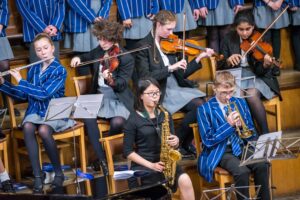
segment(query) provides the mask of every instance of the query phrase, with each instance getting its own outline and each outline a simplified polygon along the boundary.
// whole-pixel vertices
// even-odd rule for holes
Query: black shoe
[[[2,191],[8,193],[15,193],[15,189],[14,188],[11,180],[7,180],[3,182],[1,182],[2,187]]]
[[[192,154],[196,157],[197,157],[197,151],[194,145],[192,144],[191,144],[187,147],[189,148],[185,148],[188,152]]]
[[[92,170],[93,169],[95,171],[100,171],[101,169],[100,165],[100,161],[98,159],[94,161],[91,163]]]
[[[6,136],[2,131],[0,128],[0,140],[3,140]]]
[[[192,160],[196,158],[195,157],[192,153],[189,152],[185,149],[181,147],[179,149],[180,154],[181,152],[182,158],[183,159],[187,160],[186,159]]]
[[[43,188],[45,177],[45,173],[43,173],[39,176],[35,176],[34,178],[33,193],[34,194],[43,194]]]
[[[63,185],[65,179],[63,174],[59,175],[55,175],[54,179],[50,186],[51,190],[49,193],[52,194],[64,194],[64,190]]]
[[[106,160],[100,160],[102,161],[98,161],[100,162],[100,167],[101,165],[102,172],[104,176],[108,176],[109,174],[108,173],[108,169],[107,165]]]

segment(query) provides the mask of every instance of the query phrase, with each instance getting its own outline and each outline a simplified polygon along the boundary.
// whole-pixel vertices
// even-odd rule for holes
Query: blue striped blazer
[[[117,3],[118,9],[121,19],[124,20],[131,18],[135,18],[143,16],[143,15],[146,16],[150,14],[156,14],[159,10],[159,4],[158,0],[118,0],[116,1]]]
[[[262,0],[256,0],[252,2],[255,4],[253,5],[257,7],[262,6],[267,6],[265,2]],[[282,8],[286,6],[289,2],[290,1],[292,1],[290,0],[284,0],[281,6]],[[295,0],[292,0],[293,1]]]
[[[197,112],[197,116],[199,131],[202,141],[202,146],[203,150],[200,155],[198,159],[198,171],[207,181],[211,182],[213,179],[213,173],[215,169],[219,163],[224,153],[227,143],[228,139],[232,134],[236,134],[235,128],[230,125],[225,119],[218,102],[215,96],[206,103],[198,107]],[[251,116],[249,109],[245,100],[244,99],[232,97],[229,102],[235,102],[246,124],[249,129],[255,131],[254,125]]]
[[[163,10],[167,10],[171,11],[175,13],[181,13],[184,7],[184,4],[185,0],[159,0],[160,2],[160,9]],[[200,8],[200,5],[198,1],[196,0],[189,0],[190,6],[192,10]]]
[[[5,81],[5,83],[0,86],[0,90],[13,98],[24,100],[28,100],[28,107],[26,111],[25,116],[32,114],[37,114],[42,117],[44,117],[49,103],[52,98],[56,98],[63,97],[65,92],[65,82],[67,75],[67,71],[60,63],[56,58],[47,68],[42,74],[41,72],[42,64],[38,64],[31,67],[28,72],[27,76],[27,80],[21,79],[18,85],[14,86],[9,82]]]
[[[1,32],[0,33],[0,37],[5,37],[6,35],[6,34],[5,30],[8,25],[9,19],[9,15],[8,2],[7,0],[0,0],[0,24],[4,25],[3,26],[3,28]]]
[[[291,7],[298,6],[296,7],[300,7],[300,0],[289,0],[289,3]]]
[[[43,32],[45,28],[49,25],[55,26],[58,30],[57,36],[51,38],[55,41],[63,39],[60,30],[61,30],[65,14],[65,0],[46,0],[48,1],[42,0],[16,0],[16,4],[19,11],[23,19],[23,37],[25,42],[32,42],[35,36],[39,33]]]
[[[88,26],[93,23],[95,18],[97,17],[108,18],[110,11],[112,0],[98,0],[101,1],[101,7],[97,14],[94,11],[91,7],[91,0],[68,0],[66,1],[67,3],[66,14],[64,23],[65,27],[64,31],[67,32],[86,32]]]
[[[208,7],[206,8],[210,10],[217,8],[218,5],[220,0],[195,0],[198,2],[196,3],[200,5],[200,8],[204,7]],[[233,8],[237,5],[244,5],[244,0],[228,0],[229,2],[230,7]]]

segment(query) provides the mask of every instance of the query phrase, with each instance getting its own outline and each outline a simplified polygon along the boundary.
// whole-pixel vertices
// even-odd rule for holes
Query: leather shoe
[[[33,194],[43,194],[43,188],[45,177],[45,173],[43,173],[39,176],[35,176],[34,179]]]
[[[2,191],[8,193],[15,193],[15,190],[13,186],[12,182],[10,179],[2,182],[1,183],[2,187]]]

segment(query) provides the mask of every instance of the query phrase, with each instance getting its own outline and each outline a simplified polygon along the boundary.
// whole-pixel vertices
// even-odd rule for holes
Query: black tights
[[[273,49],[273,56],[278,59],[280,58],[281,41],[280,29],[272,29],[270,30],[265,34],[264,39],[272,45]],[[263,30],[264,29],[260,30],[263,31]]]
[[[262,134],[269,133],[268,125],[267,120],[265,108],[261,99],[261,93],[256,89],[248,89],[247,92],[247,94],[251,96],[251,97],[246,98],[246,99],[251,111],[251,113],[253,117],[256,121],[260,129],[261,133]]]
[[[37,141],[35,133],[36,129],[38,129],[38,134],[41,138],[47,154],[53,166],[54,171],[56,176],[62,176],[63,174],[61,167],[61,163],[60,163],[58,151],[55,140],[54,139],[52,135],[53,131],[53,130],[50,126],[46,125],[36,125],[30,122],[26,122],[23,126],[24,137],[26,146],[29,154],[29,156],[33,170],[34,176],[38,177],[42,175],[41,171],[39,157],[39,150]]]
[[[93,147],[96,153],[99,160],[105,160],[105,157],[103,149],[99,142],[100,136],[100,132],[98,128],[97,119],[84,119],[84,122],[85,126],[89,139],[89,140]],[[123,131],[123,128],[125,123],[125,119],[121,117],[114,117],[110,119],[110,127],[109,134],[110,136],[113,135],[124,132]]]
[[[295,58],[295,69],[300,70],[300,26],[292,26],[292,35],[291,33],[293,47]]]
[[[191,143],[193,139],[193,133],[192,128],[189,127],[190,124],[198,122],[197,121],[197,114],[196,116],[197,111],[197,107],[201,105],[205,102],[204,99],[200,98],[196,98],[192,100],[181,109],[181,111],[185,112],[185,116],[178,130],[176,133],[179,138],[180,143],[183,148],[188,148],[188,147]]]
[[[221,43],[222,43],[222,40],[225,36],[230,30],[230,25],[225,25],[227,26],[208,26],[206,27],[207,29],[208,45],[210,49],[211,48],[214,49],[215,52],[219,52]]]

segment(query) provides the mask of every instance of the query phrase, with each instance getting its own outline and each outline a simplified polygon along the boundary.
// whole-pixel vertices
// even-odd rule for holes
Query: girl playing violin
[[[180,149],[182,154],[187,154],[191,155],[190,148],[190,144],[194,135],[188,124],[196,122],[196,108],[204,102],[203,98],[206,94],[195,88],[197,86],[191,81],[186,78],[202,67],[201,66],[200,60],[205,57],[211,56],[214,52],[212,49],[206,49],[190,62],[189,63],[184,59],[180,59],[179,62],[176,54],[170,54],[166,55],[162,50],[160,43],[161,40],[169,37],[172,33],[176,25],[176,17],[172,12],[165,10],[161,10],[154,18],[153,28],[152,32],[145,37],[139,44],[142,45],[149,44],[153,46],[150,49],[139,51],[136,56],[136,67],[139,78],[150,76],[157,80],[160,83],[162,90],[161,100],[165,108],[172,114],[180,110],[184,111],[186,113],[185,117],[177,134],[180,140],[182,148]]]
[[[248,88],[252,86],[251,82],[244,81],[240,87],[246,89],[247,95],[252,96],[246,99],[249,105],[252,114],[261,129],[262,133],[268,133],[269,131],[267,122],[265,109],[262,102],[261,97],[268,99],[270,99],[277,95],[281,98],[279,87],[277,79],[274,75],[273,70],[271,67],[272,63],[272,59],[270,55],[265,54],[262,61],[258,61],[251,55],[243,57],[242,55],[245,53],[240,46],[243,40],[249,40],[253,34],[255,29],[255,25],[254,20],[252,13],[245,11],[241,11],[234,17],[234,24],[235,30],[228,33],[225,37],[223,42],[221,46],[220,53],[224,54],[224,60],[218,63],[218,69],[230,69],[234,67],[241,67],[242,71],[242,77],[256,76],[255,84],[255,88]]]
[[[36,36],[33,41],[37,57],[40,59],[47,59],[43,63],[32,66],[29,70],[27,75],[27,79],[23,79],[18,70],[12,69],[10,73],[17,83],[17,85],[13,85],[2,78],[0,78],[0,90],[15,99],[28,100],[28,106],[22,124],[22,129],[24,133],[24,138],[33,170],[34,177],[33,193],[43,193],[43,183],[45,176],[42,172],[40,166],[38,147],[36,132],[41,138],[47,154],[53,166],[55,174],[51,187],[57,191],[61,191],[64,179],[57,147],[52,135],[53,133],[62,131],[74,125],[74,121],[69,119],[63,120],[57,120],[45,121],[44,119],[49,102],[53,98],[63,97],[65,92],[65,82],[67,75],[67,71],[54,56],[55,47],[50,37],[45,33],[41,33]]]
[[[91,68],[92,74],[92,86],[90,92],[94,94],[99,93],[104,94],[102,104],[97,117],[106,119],[110,121],[110,126],[109,135],[117,134],[122,132],[125,121],[133,109],[133,95],[128,84],[132,74],[134,65],[134,60],[130,53],[116,58],[94,63]],[[116,22],[110,22],[106,20],[102,20],[94,25],[93,32],[98,39],[99,43],[99,46],[90,52],[74,57],[71,61],[71,67],[75,67],[82,62],[91,60],[113,56],[125,51],[119,44],[122,38],[123,30],[122,25]],[[104,173],[107,174],[107,167],[102,147],[99,143],[100,134],[97,123],[97,119],[85,119],[84,121],[89,138],[100,161],[100,164]]]

